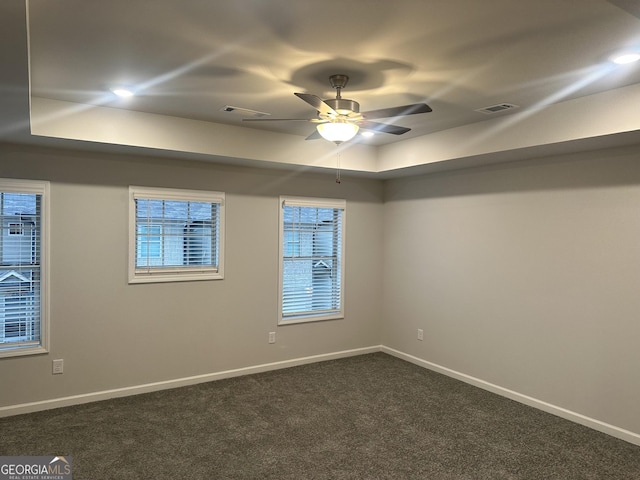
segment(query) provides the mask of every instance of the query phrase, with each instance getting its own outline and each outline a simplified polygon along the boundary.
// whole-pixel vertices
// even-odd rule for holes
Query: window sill
[[[129,284],[146,283],[161,283],[172,282],[195,281],[199,281],[220,280],[224,279],[224,275],[220,272],[209,272],[195,273],[189,272],[187,273],[137,273],[132,277],[130,277],[128,282]]]
[[[6,346],[0,347],[0,358],[12,357],[33,355],[49,353],[48,349],[40,345],[36,346],[23,347],[17,346],[13,347],[4,345]]]
[[[344,313],[335,313],[337,314],[325,315],[311,315],[294,317],[280,318],[279,317],[278,324],[280,326],[295,324],[315,322],[344,319]]]

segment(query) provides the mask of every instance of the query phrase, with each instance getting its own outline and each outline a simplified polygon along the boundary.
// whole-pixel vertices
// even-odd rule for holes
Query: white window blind
[[[46,296],[45,253],[45,195],[48,190],[48,183],[0,179],[0,356],[9,356],[44,352],[48,349]]]
[[[345,201],[294,197],[281,197],[280,228],[280,324],[340,318],[344,316],[343,302],[344,244]]]
[[[131,187],[130,279],[130,283],[145,282],[217,279],[223,277],[222,259],[224,219],[224,193],[168,189],[156,189],[141,187]]]

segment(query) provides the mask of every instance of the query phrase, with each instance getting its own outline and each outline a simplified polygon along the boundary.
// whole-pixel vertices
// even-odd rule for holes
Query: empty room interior
[[[420,1],[233,1],[86,2],[82,0],[3,0],[0,10],[0,182],[2,227],[0,277],[0,413],[1,421],[51,414],[58,409],[343,360],[390,358],[563,419],[630,445],[636,462],[640,454],[640,63],[640,4],[634,0],[539,1],[487,0]]]

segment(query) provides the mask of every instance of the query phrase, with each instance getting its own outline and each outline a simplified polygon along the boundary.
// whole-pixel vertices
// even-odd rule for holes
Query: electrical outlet
[[[64,368],[64,360],[62,359],[57,359],[52,361],[52,374],[63,374]]]
[[[269,332],[268,341],[269,344],[274,344],[276,341],[276,332]]]
[[[423,341],[424,337],[424,334],[423,329],[418,329],[417,334],[417,338],[419,341]]]

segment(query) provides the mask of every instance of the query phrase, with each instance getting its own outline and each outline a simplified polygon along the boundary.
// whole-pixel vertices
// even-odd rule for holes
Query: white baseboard
[[[519,393],[436,364],[385,346],[381,346],[381,351],[414,364],[445,375],[518,402],[588,427],[636,445],[640,446],[640,434],[629,431],[586,416]]]
[[[174,388],[286,368],[312,363],[373,353],[381,351],[414,364],[456,379],[499,395],[618,438],[633,444],[640,446],[640,434],[635,433],[519,393],[416,357],[383,345],[379,345],[276,362],[183,378],[109,390],[15,405],[0,407],[0,418],[22,414],[116,398]]]
[[[218,380],[297,366],[312,363],[378,352],[382,350],[380,346],[368,347],[324,354],[293,359],[236,369],[152,383],[84,394],[51,399],[35,402],[0,407],[0,418],[16,415],[81,404],[127,396],[192,385]]]

